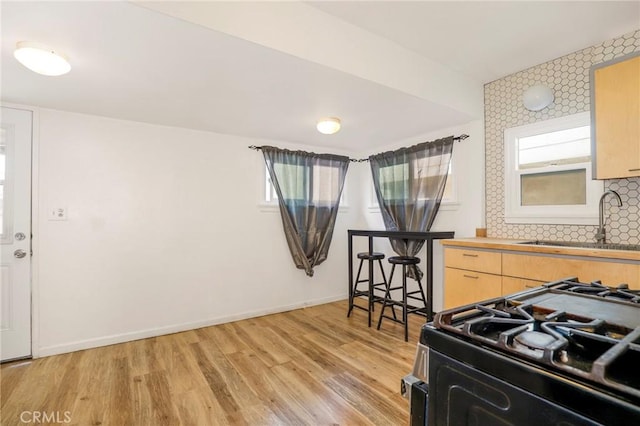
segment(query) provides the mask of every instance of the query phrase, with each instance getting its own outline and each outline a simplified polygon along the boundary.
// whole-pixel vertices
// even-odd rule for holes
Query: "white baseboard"
[[[43,347],[39,347],[37,358],[94,348],[148,338],[191,330],[235,321],[294,310],[312,306],[324,304],[346,299],[347,295],[334,296],[266,309],[257,310],[228,316],[149,329],[130,332],[78,341]]]

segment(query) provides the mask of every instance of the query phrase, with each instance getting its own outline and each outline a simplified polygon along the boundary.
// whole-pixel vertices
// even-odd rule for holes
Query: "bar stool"
[[[371,313],[374,309],[374,302],[382,303],[383,297],[375,295],[375,290],[385,291],[388,285],[381,260],[385,258],[384,253],[375,252],[371,253],[367,252],[357,253],[357,257],[361,260],[359,266],[355,282],[354,282],[352,291],[350,292],[349,307],[347,317],[349,317],[354,307],[368,312],[368,326],[371,327]],[[373,262],[378,261],[383,281],[378,283],[374,283]],[[365,260],[369,262],[369,274],[368,278],[359,279],[362,270],[363,264]],[[358,305],[354,303],[355,297],[366,297],[368,301],[367,308]],[[367,290],[358,290],[358,283],[368,283]]]
[[[386,318],[404,325],[404,340],[408,342],[408,314],[418,314],[427,317],[427,303],[423,288],[420,280],[416,279],[419,289],[411,292],[407,292],[407,283],[406,270],[409,265],[417,265],[420,261],[419,257],[403,256],[388,257],[388,262],[392,264],[392,268],[389,280],[383,301],[383,305],[377,326],[378,331],[380,329],[383,318]],[[392,287],[392,280],[396,265],[402,265],[402,286]],[[391,299],[391,291],[402,289],[402,301]],[[422,308],[407,304],[407,299],[411,299],[421,301],[424,305]],[[395,306],[400,306],[402,309],[402,320],[398,320],[395,315]],[[393,312],[393,318],[384,314],[387,306],[390,306]]]

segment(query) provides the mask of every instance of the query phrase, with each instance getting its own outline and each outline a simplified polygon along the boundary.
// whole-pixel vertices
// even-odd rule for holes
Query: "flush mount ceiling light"
[[[319,120],[316,127],[319,132],[325,134],[333,134],[339,131],[341,127],[341,119],[334,117],[327,117]]]
[[[39,43],[27,41],[17,42],[14,57],[23,65],[36,73],[48,76],[57,76],[65,74],[69,72],[71,68],[69,63],[64,56],[45,45]]]
[[[523,103],[526,109],[533,111],[539,111],[549,106],[554,100],[554,95],[552,90],[548,87],[544,85],[539,84],[533,86],[526,90],[523,96]]]

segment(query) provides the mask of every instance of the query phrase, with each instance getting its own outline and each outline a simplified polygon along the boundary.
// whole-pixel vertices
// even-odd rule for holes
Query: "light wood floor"
[[[366,312],[357,310],[347,319],[345,301],[154,338],[34,360],[3,364],[1,370],[1,425],[20,425],[20,416],[23,411],[59,412],[58,419],[63,421],[66,410],[72,425],[257,425],[361,425],[408,425],[408,403],[399,395],[400,379],[411,371],[422,318],[412,315],[409,344],[404,342],[402,325],[385,321],[380,331],[366,326]]]

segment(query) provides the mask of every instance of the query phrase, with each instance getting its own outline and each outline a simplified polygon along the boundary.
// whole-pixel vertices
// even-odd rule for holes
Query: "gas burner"
[[[519,334],[515,337],[515,341],[531,349],[537,349],[542,350],[549,346],[556,341],[556,338],[549,334],[537,331],[528,330]]]

